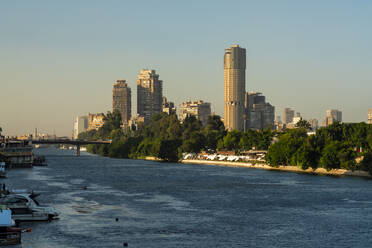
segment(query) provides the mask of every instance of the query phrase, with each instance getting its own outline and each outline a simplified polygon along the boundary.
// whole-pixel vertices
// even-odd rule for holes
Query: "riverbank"
[[[291,172],[302,173],[316,174],[320,175],[343,176],[354,176],[359,177],[372,178],[372,176],[368,172],[364,171],[355,171],[340,169],[335,169],[327,171],[326,169],[322,168],[318,168],[314,170],[310,168],[306,170],[304,170],[296,166],[286,166],[272,167],[266,164],[256,164],[240,162],[217,161],[203,160],[193,160],[182,160],[179,162],[186,164],[193,164],[210,165],[225,166],[238,167],[242,167],[260,169],[271,170]]]

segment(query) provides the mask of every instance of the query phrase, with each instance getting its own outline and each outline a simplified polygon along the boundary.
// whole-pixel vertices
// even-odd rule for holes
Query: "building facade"
[[[142,69],[138,76],[137,83],[137,113],[141,116],[143,116],[146,124],[151,120],[152,116],[158,113],[162,112],[162,82],[159,78],[159,74],[156,74],[155,70]]]
[[[174,102],[169,101],[168,102],[166,97],[163,97],[162,108],[162,112],[164,112],[168,114],[168,115],[172,114],[176,114],[176,108]]]
[[[258,130],[268,128],[274,129],[275,123],[275,107],[270,104],[266,102],[265,97],[262,93],[254,92],[247,92],[245,95],[245,102],[244,106],[245,112],[244,130],[253,129]]]
[[[89,113],[88,116],[88,127],[87,131],[93,130],[97,130],[101,127],[103,126],[104,122],[104,115],[103,113],[99,113],[93,114]]]
[[[334,109],[331,109],[326,111],[326,115],[325,119],[323,123],[323,126],[328,126],[334,124],[336,122],[342,122],[342,112],[338,110]]]
[[[207,102],[205,102],[201,100],[196,100],[198,101],[186,101],[179,105],[179,110],[178,117],[180,121],[182,121],[189,115],[193,115],[199,120],[202,122],[203,126],[206,126],[208,118],[211,114],[211,104]]]
[[[87,131],[88,127],[88,116],[78,116],[75,121],[74,124],[74,133],[73,135],[74,139],[77,139],[79,134],[83,132]]]
[[[286,124],[292,123],[294,116],[294,110],[293,110],[290,108],[285,108],[283,112],[283,123]]]
[[[246,49],[239,47],[239,45],[233,45],[232,47],[225,49],[224,60],[224,121],[225,127],[229,130],[244,130],[244,109],[245,87],[245,80],[246,58]]]
[[[313,131],[317,130],[319,127],[318,120],[315,118],[313,118],[309,120],[308,121]]]
[[[370,108],[369,110],[368,108],[367,122],[368,124],[372,124],[372,108]]]
[[[112,105],[112,111],[118,110],[121,114],[122,122],[122,127],[127,129],[128,125],[128,121],[130,120],[131,116],[131,90],[128,86],[126,82],[126,80],[116,80],[113,86],[113,90],[112,94],[113,98]]]

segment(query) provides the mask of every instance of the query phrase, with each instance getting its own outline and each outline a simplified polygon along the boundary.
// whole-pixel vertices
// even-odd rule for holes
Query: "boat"
[[[24,232],[30,232],[31,230],[30,228],[24,229],[15,227],[15,223],[13,219],[12,218],[12,211],[4,206],[0,206],[0,246],[21,244],[21,234]]]
[[[11,168],[31,168],[32,166],[33,152],[33,148],[31,144],[31,141],[25,140],[19,141],[21,140],[6,140],[5,142],[0,144],[0,157],[2,157],[7,161]]]
[[[13,193],[5,195],[0,196],[0,204],[5,206],[12,210],[13,215],[12,216],[13,220],[17,222],[32,221],[49,221],[58,218],[59,214],[53,207],[40,205],[34,197],[27,193],[19,194]]]
[[[6,171],[6,166],[5,162],[0,162],[0,177],[6,177],[7,172]]]

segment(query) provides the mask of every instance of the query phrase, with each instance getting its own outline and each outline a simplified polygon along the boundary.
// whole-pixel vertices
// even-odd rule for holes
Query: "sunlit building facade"
[[[246,58],[246,49],[239,47],[239,45],[233,45],[232,47],[225,49],[224,60],[224,121],[225,127],[229,130],[244,130],[244,118],[245,120],[244,111],[245,89],[245,80]]]
[[[121,114],[122,122],[122,127],[124,128],[128,127],[128,121],[130,120],[131,116],[131,90],[128,86],[126,82],[126,80],[116,80],[113,86],[113,90],[112,94],[113,98],[112,103],[112,111],[118,110]]]
[[[138,76],[137,83],[137,112],[139,115],[144,117],[145,125],[151,120],[152,116],[158,113],[162,112],[162,82],[159,78],[159,74],[156,74],[155,70],[151,70],[143,69]]]

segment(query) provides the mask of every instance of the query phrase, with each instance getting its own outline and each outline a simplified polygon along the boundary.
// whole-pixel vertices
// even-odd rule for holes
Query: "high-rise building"
[[[176,108],[174,104],[174,102],[169,101],[168,102],[166,97],[163,97],[162,107],[162,111],[168,114],[168,115],[172,114],[176,114]]]
[[[78,116],[75,121],[74,124],[74,135],[73,133],[74,139],[77,139],[79,134],[86,131],[88,128],[88,116]]]
[[[162,82],[159,78],[159,75],[155,73],[155,70],[151,70],[143,69],[138,76],[137,83],[137,113],[141,116],[143,116],[146,124],[151,120],[152,116],[158,113],[162,112]]]
[[[239,45],[233,45],[232,47],[225,49],[224,60],[224,121],[225,127],[229,130],[244,130],[244,109],[245,87],[245,80],[246,58],[246,49],[239,47]]]
[[[244,130],[251,129],[264,129],[268,127],[270,128],[274,128],[275,112],[275,107],[265,101],[265,96],[262,95],[262,93],[254,92],[247,92],[245,95],[245,105],[244,103],[245,111],[245,119]]]
[[[182,121],[189,115],[193,115],[199,120],[202,122],[203,126],[206,126],[208,118],[211,114],[211,104],[207,102],[205,102],[201,100],[196,100],[198,101],[186,101],[179,105],[179,110],[178,117],[180,121]]]
[[[128,121],[130,120],[131,116],[131,90],[128,86],[126,82],[126,80],[116,80],[113,86],[113,90],[112,94],[113,98],[112,105],[112,111],[118,110],[121,114],[122,122],[123,129],[124,128],[128,127]]]
[[[342,112],[338,110],[332,109],[326,111],[326,115],[325,119],[323,123],[323,126],[328,126],[334,124],[336,122],[342,122]]]
[[[318,120],[315,118],[311,118],[313,119],[308,120],[308,122],[310,125],[312,129],[313,131],[314,129],[314,131],[318,129],[319,125],[318,127]]]
[[[372,124],[372,108],[368,109],[367,123],[370,124]]]
[[[105,115],[103,113],[99,113],[93,114],[89,113],[88,116],[88,126],[87,131],[93,130],[97,130],[101,127],[102,127],[104,123],[104,119]]]
[[[286,124],[292,123],[294,116],[294,110],[293,110],[290,108],[285,108],[283,114],[283,123]]]

